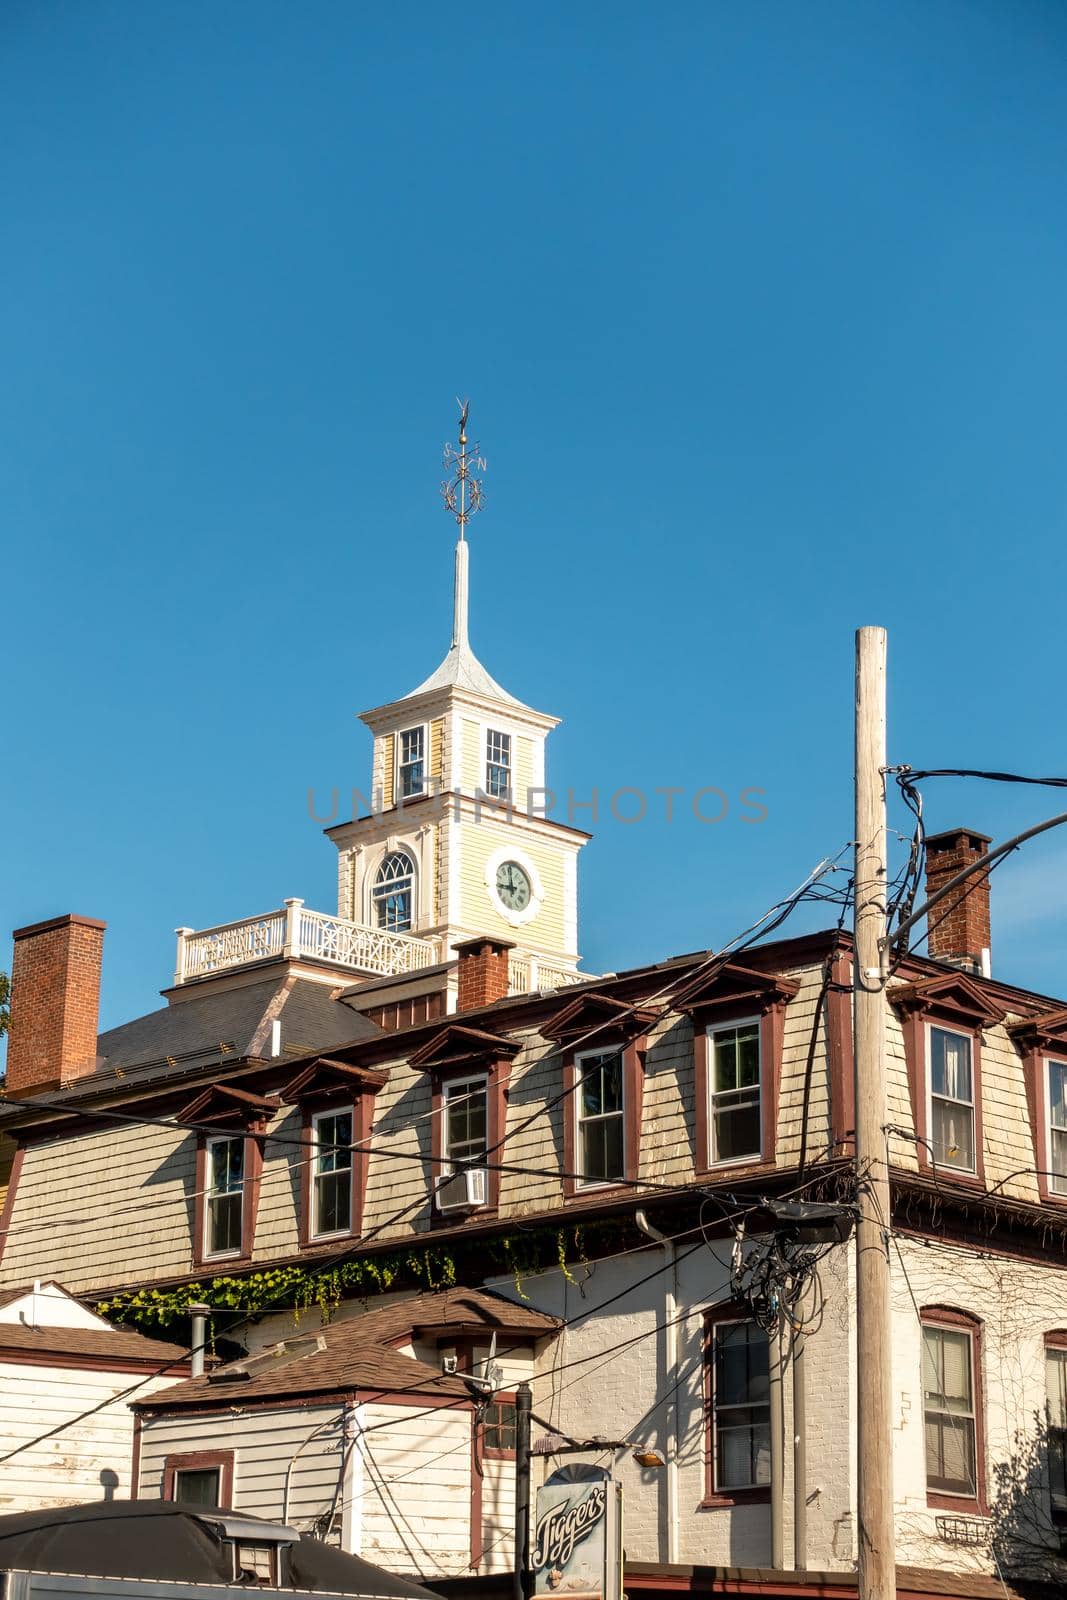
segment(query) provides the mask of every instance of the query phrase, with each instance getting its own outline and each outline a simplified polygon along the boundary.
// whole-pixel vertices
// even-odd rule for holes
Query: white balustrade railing
[[[509,995],[515,996],[548,990],[553,990],[577,983],[590,981],[594,975],[579,972],[534,955],[518,955],[513,953],[509,959]]]
[[[432,967],[439,958],[436,942],[401,933],[368,927],[307,909],[301,899],[287,899],[282,909],[203,930],[178,928],[176,986],[207,974],[238,968],[276,956],[322,960],[360,972],[391,976]]]

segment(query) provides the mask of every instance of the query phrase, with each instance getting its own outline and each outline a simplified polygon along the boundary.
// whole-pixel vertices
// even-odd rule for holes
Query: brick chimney
[[[988,875],[977,871],[933,910],[927,922],[932,926],[928,939],[929,954],[933,959],[988,977],[990,970],[990,892]],[[926,896],[931,897],[953,876],[985,855],[990,841],[989,837],[968,829],[957,828],[927,837]]]
[[[456,944],[454,948],[458,957],[458,989],[457,1010],[461,1012],[487,1005],[506,997],[509,991],[509,951],[514,948],[513,942],[486,936],[480,936]]]
[[[13,1095],[29,1094],[69,1083],[93,1071],[96,1063],[98,1008],[105,922],[70,914],[15,931],[10,988],[11,1017],[7,1059],[7,1092]]]

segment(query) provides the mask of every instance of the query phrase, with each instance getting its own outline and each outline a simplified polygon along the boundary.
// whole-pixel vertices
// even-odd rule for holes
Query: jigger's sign
[[[603,1472],[587,1467],[570,1467],[554,1475],[538,1491],[530,1561],[535,1577],[535,1595],[558,1596],[562,1600],[610,1600],[619,1593],[616,1553],[618,1520],[616,1503],[618,1488]]]

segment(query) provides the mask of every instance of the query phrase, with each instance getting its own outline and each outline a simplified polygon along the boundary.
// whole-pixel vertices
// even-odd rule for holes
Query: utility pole
[[[516,1447],[515,1524],[513,1578],[513,1600],[526,1600],[528,1585],[529,1553],[529,1518],[531,1475],[531,1429],[532,1391],[529,1383],[522,1382],[516,1388]]]
[[[880,627],[862,627],[856,633],[855,769],[854,982],[855,1147],[859,1209],[856,1239],[858,1563],[859,1600],[896,1600],[891,1393],[891,1323],[889,1257],[890,1194],[884,1129],[888,1122],[885,1056],[886,1006],[880,949],[886,933],[888,877],[885,784],[886,746],[886,631]]]

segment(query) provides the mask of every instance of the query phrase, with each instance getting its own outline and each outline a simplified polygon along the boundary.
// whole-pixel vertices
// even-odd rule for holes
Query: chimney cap
[[[107,926],[106,921],[69,913],[54,918],[13,930],[12,937],[15,941],[66,926],[78,925],[105,931]]]
[[[934,834],[928,834],[925,841],[928,850],[932,847],[946,848],[962,840],[973,841],[975,845],[987,846],[992,843],[992,837],[971,828],[961,826],[942,830]]]

